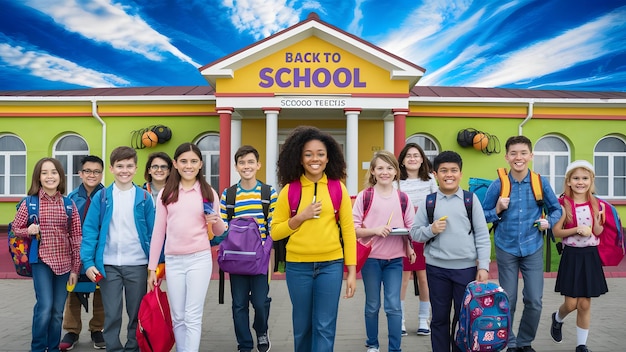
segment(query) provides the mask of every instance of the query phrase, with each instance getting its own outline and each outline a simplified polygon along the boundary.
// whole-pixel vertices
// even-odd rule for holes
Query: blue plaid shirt
[[[495,245],[509,254],[519,257],[524,257],[532,254],[543,247],[543,233],[535,226],[535,221],[541,218],[541,209],[537,204],[531,187],[530,172],[521,182],[516,181],[510,174],[508,176],[511,182],[511,188],[510,203],[508,209],[500,213],[500,218],[496,213],[496,204],[500,193],[501,183],[498,178],[490,185],[486,193],[483,204],[484,211],[487,222],[498,223],[494,237]],[[559,220],[562,214],[562,209],[555,194],[546,178],[541,177],[544,203],[547,210],[547,219],[551,227]]]

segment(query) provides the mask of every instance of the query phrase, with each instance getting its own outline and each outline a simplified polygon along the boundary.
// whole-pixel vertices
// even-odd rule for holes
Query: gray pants
[[[108,352],[129,351],[139,351],[136,339],[137,317],[141,301],[147,290],[147,265],[129,266],[121,266],[105,265],[106,277],[99,282],[105,315],[103,336],[105,341]],[[120,339],[120,334],[122,319],[122,312],[123,298],[125,299],[126,311],[129,319],[127,329],[127,343],[123,346]]]

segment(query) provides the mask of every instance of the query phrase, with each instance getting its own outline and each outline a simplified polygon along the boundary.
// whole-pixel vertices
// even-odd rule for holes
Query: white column
[[[394,123],[393,116],[389,117],[391,118],[385,118],[383,122],[384,130],[384,135],[383,133],[384,141],[384,150],[388,151],[395,154],[394,149]]]
[[[278,155],[278,115],[280,111],[280,108],[263,108],[266,116],[266,160],[262,164],[265,169],[266,174],[265,183],[273,186],[277,189],[276,172],[276,166]]]
[[[231,185],[239,181],[239,175],[235,167],[234,156],[239,147],[241,147],[242,124],[240,119],[234,119],[234,117],[231,121],[231,154],[229,157],[229,164],[231,169],[230,176],[230,185]]]
[[[347,172],[346,185],[348,192],[351,196],[356,196],[358,193],[359,169],[358,158],[358,121],[361,110],[360,108],[350,108],[344,110],[347,119],[346,126],[346,139],[345,152],[347,168]]]

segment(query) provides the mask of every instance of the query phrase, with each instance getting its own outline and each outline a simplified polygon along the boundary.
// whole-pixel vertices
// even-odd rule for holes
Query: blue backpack
[[[459,326],[456,335],[456,344],[463,352],[484,351],[501,351],[506,347],[511,328],[511,320],[508,296],[498,284],[490,282],[482,283],[474,281],[467,284],[459,316]]]
[[[12,230],[12,222],[8,224],[8,242],[9,252],[15,267],[16,273],[21,276],[32,277],[32,269],[30,264],[38,262],[39,255],[38,252],[39,241],[35,236],[23,237],[18,237]],[[29,195],[16,205],[17,210],[24,201],[28,210],[28,219],[27,226],[39,223],[38,217],[39,215],[39,200],[38,195]],[[68,222],[68,230],[71,224],[71,219],[73,207],[73,202],[68,198],[63,196],[64,206],[67,214]]]

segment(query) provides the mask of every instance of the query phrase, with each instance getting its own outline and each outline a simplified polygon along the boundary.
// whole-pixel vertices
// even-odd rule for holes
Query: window
[[[434,159],[439,153],[439,149],[436,142],[429,136],[422,134],[415,134],[406,139],[406,143],[417,143],[424,151],[426,156],[430,161],[432,165]]]
[[[220,139],[218,134],[207,134],[199,139],[196,144],[202,152],[203,166],[202,173],[207,181],[216,191],[219,190],[219,164],[220,156],[219,149]]]
[[[70,135],[65,135],[59,139],[53,149],[53,157],[59,160],[63,166],[66,174],[66,189],[68,192],[79,186],[81,182],[78,173],[81,167],[80,160],[89,154],[89,150],[88,145],[82,137],[77,135],[72,134]]]
[[[0,135],[0,195],[4,196],[17,195],[26,195],[26,147],[22,140],[13,135]]]
[[[563,193],[563,189],[566,169],[570,161],[570,153],[569,146],[564,140],[559,137],[551,135],[543,137],[536,142],[534,150],[533,167],[534,171],[549,179],[550,184],[557,195]]]
[[[608,136],[599,141],[594,150],[594,166],[596,175],[595,179],[596,193],[600,196],[604,196],[610,198],[626,198],[626,144],[621,137],[613,136]]]

